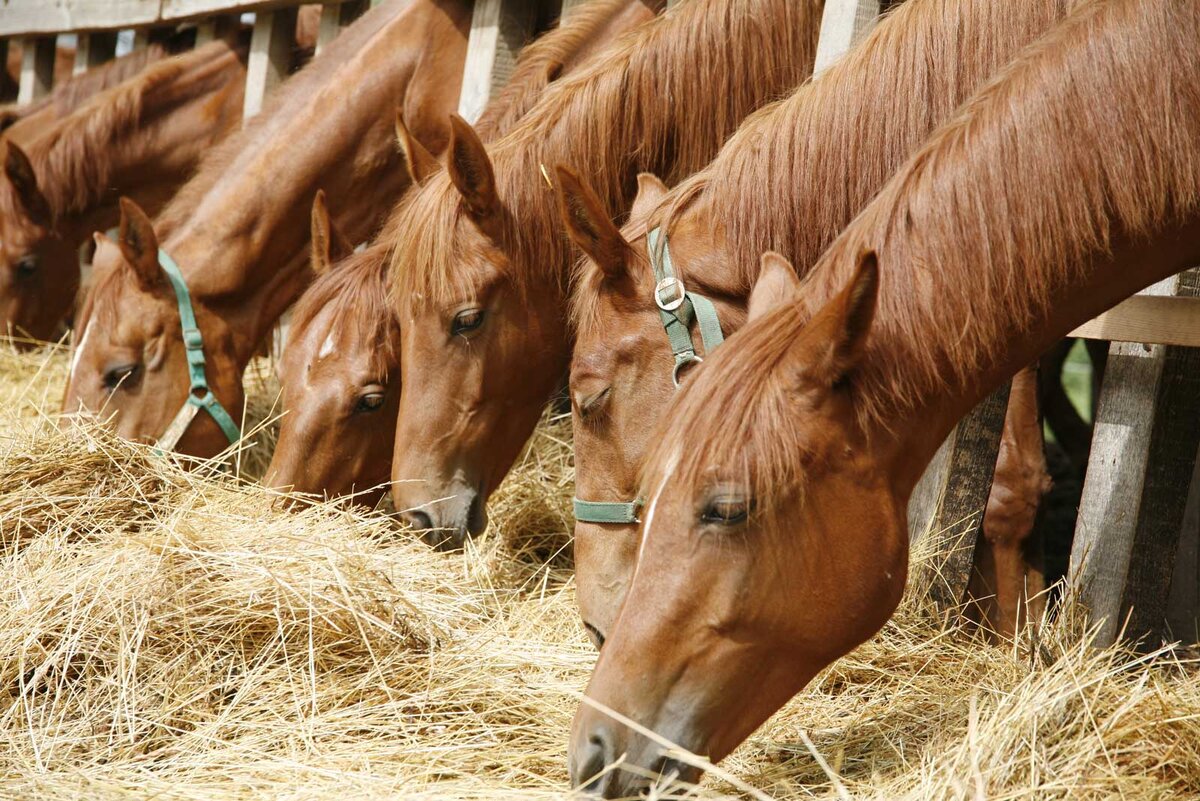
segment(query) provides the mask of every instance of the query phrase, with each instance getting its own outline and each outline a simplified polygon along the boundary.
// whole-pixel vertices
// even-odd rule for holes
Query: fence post
[[[271,12],[260,12],[255,20],[248,62],[243,117],[244,123],[261,111],[266,95],[287,76],[294,44],[298,7],[290,7]]]
[[[827,2],[824,7],[814,67],[814,75],[818,74],[829,66],[861,39],[874,26],[881,9],[879,0],[852,0],[840,2]]]
[[[320,54],[325,47],[340,33],[343,28],[350,24],[366,10],[366,4],[360,0],[349,0],[346,2],[325,4],[322,8],[316,43],[316,53]]]
[[[964,602],[982,531],[983,517],[991,490],[1007,407],[1010,387],[1007,383],[986,398],[969,414],[959,422],[922,478],[926,484],[920,505],[910,501],[910,535],[914,524],[926,527],[917,531],[938,538],[933,550],[937,554],[928,569],[936,574],[930,584],[930,596],[945,608],[957,607]]]
[[[494,91],[505,84],[514,69],[518,53],[532,34],[536,16],[536,5],[520,0],[477,0],[473,11],[459,104],[459,114],[469,122],[474,122],[482,112]]]
[[[1200,348],[1121,342],[1110,346],[1071,557],[1070,580],[1087,607],[1092,620],[1100,625],[1097,645],[1113,643],[1128,617],[1127,635],[1134,640],[1158,634],[1162,629],[1188,493],[1200,438],[1200,420],[1195,403],[1200,394]],[[1140,294],[1200,296],[1200,271],[1191,270],[1152,286]]]
[[[77,38],[77,46],[72,75],[78,75],[103,63],[114,58],[117,44],[117,31],[106,31],[104,32],[80,33]]]
[[[26,36],[22,41],[22,63],[19,82],[18,103],[24,105],[32,102],[49,93],[53,84],[53,76],[56,52],[56,36]]]

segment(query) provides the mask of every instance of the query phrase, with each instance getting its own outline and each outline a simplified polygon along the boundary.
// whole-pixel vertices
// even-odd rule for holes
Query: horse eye
[[[372,412],[378,410],[384,405],[385,399],[384,393],[380,392],[372,392],[362,395],[357,399],[354,411],[358,413]]]
[[[484,318],[484,311],[481,309],[470,309],[459,312],[455,317],[451,327],[451,335],[463,335],[475,331],[482,325]]]
[[[37,257],[31,255],[21,258],[16,264],[16,273],[19,278],[27,278],[36,273],[38,265]]]
[[[121,387],[127,389],[135,386],[141,374],[141,366],[137,364],[127,364],[111,368],[105,372],[103,379],[104,386],[111,391]]]
[[[704,523],[728,526],[733,526],[745,522],[748,517],[749,505],[744,498],[732,496],[722,496],[712,499],[702,513],[701,518]]]

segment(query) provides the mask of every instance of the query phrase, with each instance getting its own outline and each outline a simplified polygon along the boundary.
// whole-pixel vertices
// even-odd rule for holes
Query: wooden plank
[[[347,2],[335,3],[326,3],[322,8],[316,44],[316,53],[319,54],[346,26],[350,24],[367,9],[366,3],[355,0],[351,0]]]
[[[929,528],[929,535],[936,538],[933,544],[935,555],[927,568],[935,575],[930,578],[930,593],[936,602],[947,608],[957,608],[965,599],[978,541],[982,534],[981,525],[992,484],[1010,388],[1006,384],[986,398],[956,426],[949,443],[937,509]]]
[[[1070,336],[1101,340],[1200,347],[1200,299],[1184,296],[1156,296],[1139,294],[1132,297],[1071,332]]]
[[[1115,343],[1110,347],[1071,557],[1070,581],[1099,627],[1098,646],[1113,642],[1128,617],[1127,634],[1135,641],[1161,633],[1188,491],[1200,438],[1200,415],[1196,406],[1200,393],[1200,350],[1138,343]],[[1152,286],[1144,294],[1200,296],[1200,272],[1190,271]]]
[[[880,13],[880,0],[828,0],[824,7],[814,68],[814,75],[818,74],[829,66],[859,41],[874,25]]]
[[[22,44],[22,64],[19,85],[18,104],[28,104],[48,94],[53,86],[53,74],[56,55],[56,36],[51,36],[24,37]]]
[[[117,31],[104,31],[102,32],[85,33],[78,36],[75,60],[73,67],[73,75],[79,75],[115,57],[117,41]]]
[[[1168,600],[1167,618],[1171,637],[1189,643],[1200,643],[1200,458],[1192,474],[1191,486],[1186,507]]]
[[[3,9],[0,13],[0,35],[23,35],[95,30],[112,30],[152,23],[159,17],[160,0],[49,0],[4,0]]]
[[[215,40],[228,37],[240,28],[239,14],[226,14],[210,17],[197,23],[195,46],[197,47]]]
[[[469,122],[474,122],[482,112],[493,92],[505,84],[513,71],[519,51],[531,37],[536,16],[536,5],[520,0],[477,0],[473,12],[459,105],[459,114]]]
[[[248,120],[261,111],[266,95],[285,79],[288,73],[295,36],[297,9],[292,8],[260,14],[256,17],[248,60],[243,119]]]

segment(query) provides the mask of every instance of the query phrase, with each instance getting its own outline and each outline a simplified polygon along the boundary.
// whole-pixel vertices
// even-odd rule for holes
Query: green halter
[[[671,345],[674,362],[672,377],[674,385],[678,388],[681,371],[688,365],[703,362],[693,346],[691,330],[693,323],[698,324],[705,353],[710,355],[724,340],[715,306],[708,298],[686,290],[682,282],[674,273],[667,238],[658,227],[647,234],[647,246],[656,281],[654,297],[666,333]],[[638,515],[643,502],[640,498],[630,502],[599,502],[582,500],[576,497],[574,501],[574,513],[577,521],[606,524],[631,524],[640,522]],[[658,246],[661,234],[661,251]]]
[[[208,386],[202,336],[197,324],[189,291],[178,265],[163,249],[158,252],[158,261],[170,280],[176,297],[190,378],[190,387],[187,399],[158,442],[158,447],[165,451],[173,450],[181,437],[200,410],[206,411],[218,425],[232,445],[240,439],[239,427]]]

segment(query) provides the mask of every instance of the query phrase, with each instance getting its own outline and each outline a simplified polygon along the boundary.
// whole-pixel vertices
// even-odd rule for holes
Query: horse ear
[[[44,227],[50,227],[53,222],[53,215],[50,205],[38,186],[36,174],[30,161],[22,149],[13,142],[9,141],[6,148],[5,173],[26,213],[35,224]]]
[[[658,207],[668,192],[668,188],[656,175],[646,172],[637,174],[638,190],[630,212],[631,218],[641,218],[649,214]]]
[[[395,122],[395,133],[398,144],[405,159],[406,166],[413,183],[419,185],[440,169],[440,165],[435,156],[418,140],[411,133],[404,121],[402,113],[398,110]]]
[[[313,270],[319,275],[328,271],[332,264],[348,256],[353,250],[348,240],[332,221],[327,206],[324,190],[320,189],[315,195],[311,214],[311,250],[310,259]]]
[[[558,165],[555,169],[557,180],[556,191],[561,217],[571,240],[597,264],[609,279],[616,280],[626,276],[626,251],[630,247],[606,212],[601,201],[590,187],[582,181],[576,173],[564,166]]]
[[[748,313],[748,322],[759,318],[774,310],[794,301],[800,285],[799,279],[791,262],[776,252],[767,251],[761,258],[760,271],[749,296]]]
[[[151,222],[143,210],[133,201],[123,196],[119,198],[120,212],[120,221],[117,243],[127,261],[133,269],[139,285],[145,291],[152,291],[162,282],[163,272],[158,260],[158,241]]]
[[[498,210],[499,202],[496,191],[494,174],[491,161],[482,142],[472,127],[457,114],[450,115],[449,170],[450,179],[460,193],[467,211],[477,220],[489,218]]]
[[[867,250],[862,253],[849,283],[839,296],[825,309],[830,316],[830,338],[827,350],[822,360],[822,372],[831,385],[842,379],[857,366],[865,347],[865,343],[874,317],[877,304],[879,279],[878,259],[875,251]]]

